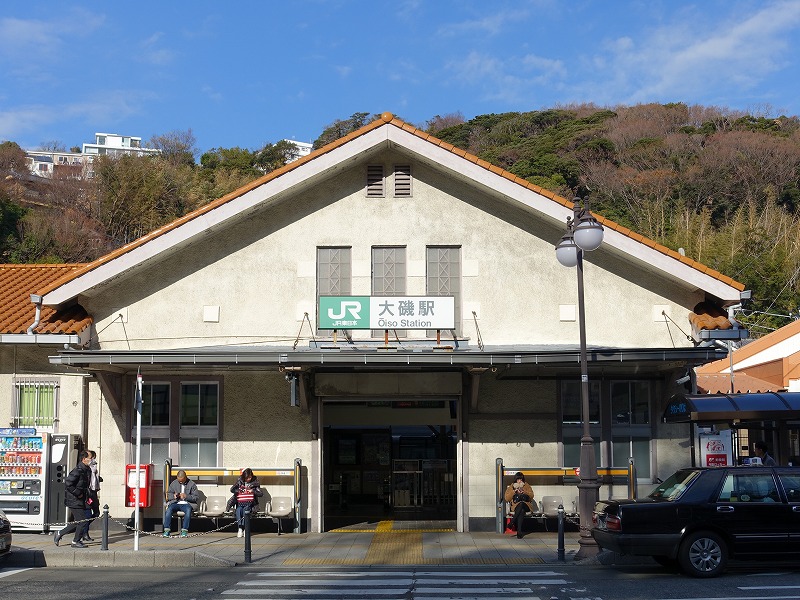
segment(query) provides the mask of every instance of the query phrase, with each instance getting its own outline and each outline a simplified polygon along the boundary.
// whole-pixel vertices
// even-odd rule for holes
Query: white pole
[[[138,551],[139,547],[140,511],[140,501],[141,477],[140,473],[141,451],[141,431],[142,409],[143,404],[142,391],[143,382],[141,374],[137,372],[136,397],[136,433],[135,472],[135,499],[134,528],[135,532],[134,539],[134,551]]]

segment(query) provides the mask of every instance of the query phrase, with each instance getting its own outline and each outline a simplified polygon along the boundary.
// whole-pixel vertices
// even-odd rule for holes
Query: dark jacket
[[[258,498],[264,495],[262,489],[261,491],[260,483],[255,475],[250,482],[246,482],[240,477],[235,484],[229,489],[237,498],[237,504],[247,504],[254,509],[259,503]],[[252,502],[243,502],[238,499],[239,491],[248,489],[248,488],[252,490],[254,497]]]
[[[64,502],[66,506],[72,509],[85,509],[90,507],[87,502],[91,496],[88,492],[91,472],[90,468],[81,461],[68,475],[65,480],[65,497]]]
[[[192,480],[188,479],[183,485],[186,496],[184,500],[191,506],[193,511],[197,511],[199,504],[199,498],[196,484]],[[167,506],[176,502],[175,495],[180,492],[182,484],[175,478],[169,485],[167,492]]]

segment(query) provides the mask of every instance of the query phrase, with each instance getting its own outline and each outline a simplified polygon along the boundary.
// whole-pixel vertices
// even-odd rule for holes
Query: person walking
[[[96,452],[89,449],[91,460],[89,465],[91,472],[89,484],[89,491],[92,502],[90,507],[92,519],[87,525],[85,534],[82,540],[91,542],[95,540],[89,536],[89,529],[94,519],[98,517],[100,513],[98,493],[100,489],[100,485],[102,478],[99,474],[98,466],[96,458]]]
[[[237,537],[243,537],[244,533],[244,519],[246,513],[251,513],[258,505],[258,498],[263,496],[263,490],[261,490],[260,483],[253,473],[252,468],[244,468],[237,482],[229,489],[236,496],[236,520],[238,524],[238,528]]]
[[[65,504],[70,510],[72,522],[55,534],[54,544],[58,547],[61,539],[66,534],[75,531],[71,547],[76,548],[87,548],[83,541],[87,533],[89,520],[92,515],[91,507],[93,502],[90,492],[89,485],[91,474],[90,464],[91,460],[90,450],[82,450],[79,455],[79,463],[68,475],[65,480]]]

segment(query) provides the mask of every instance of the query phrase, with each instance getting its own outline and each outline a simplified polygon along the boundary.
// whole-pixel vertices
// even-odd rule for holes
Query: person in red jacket
[[[236,496],[236,518],[238,525],[238,530],[237,537],[242,537],[244,534],[244,519],[245,513],[251,513],[258,505],[258,498],[263,496],[263,491],[261,490],[260,483],[250,468],[243,469],[240,477],[230,490]]]

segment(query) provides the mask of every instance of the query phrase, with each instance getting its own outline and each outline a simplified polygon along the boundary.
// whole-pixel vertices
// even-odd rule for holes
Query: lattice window
[[[426,288],[428,296],[454,296],[454,313],[456,330],[456,335],[461,335],[461,274],[460,247],[452,246],[429,246],[426,250]],[[436,335],[436,330],[430,330],[427,335],[431,337]]]
[[[327,248],[317,248],[317,306],[319,306],[319,296],[346,296],[351,294],[351,247],[329,247]],[[329,330],[320,330],[319,333],[325,335],[332,332]],[[317,328],[320,321],[317,317]]]
[[[372,247],[372,296],[404,296],[406,292],[406,247]],[[372,330],[372,337],[384,337],[384,330]],[[395,332],[398,337],[406,337],[408,332],[399,330]],[[392,339],[394,334],[389,334]]]

